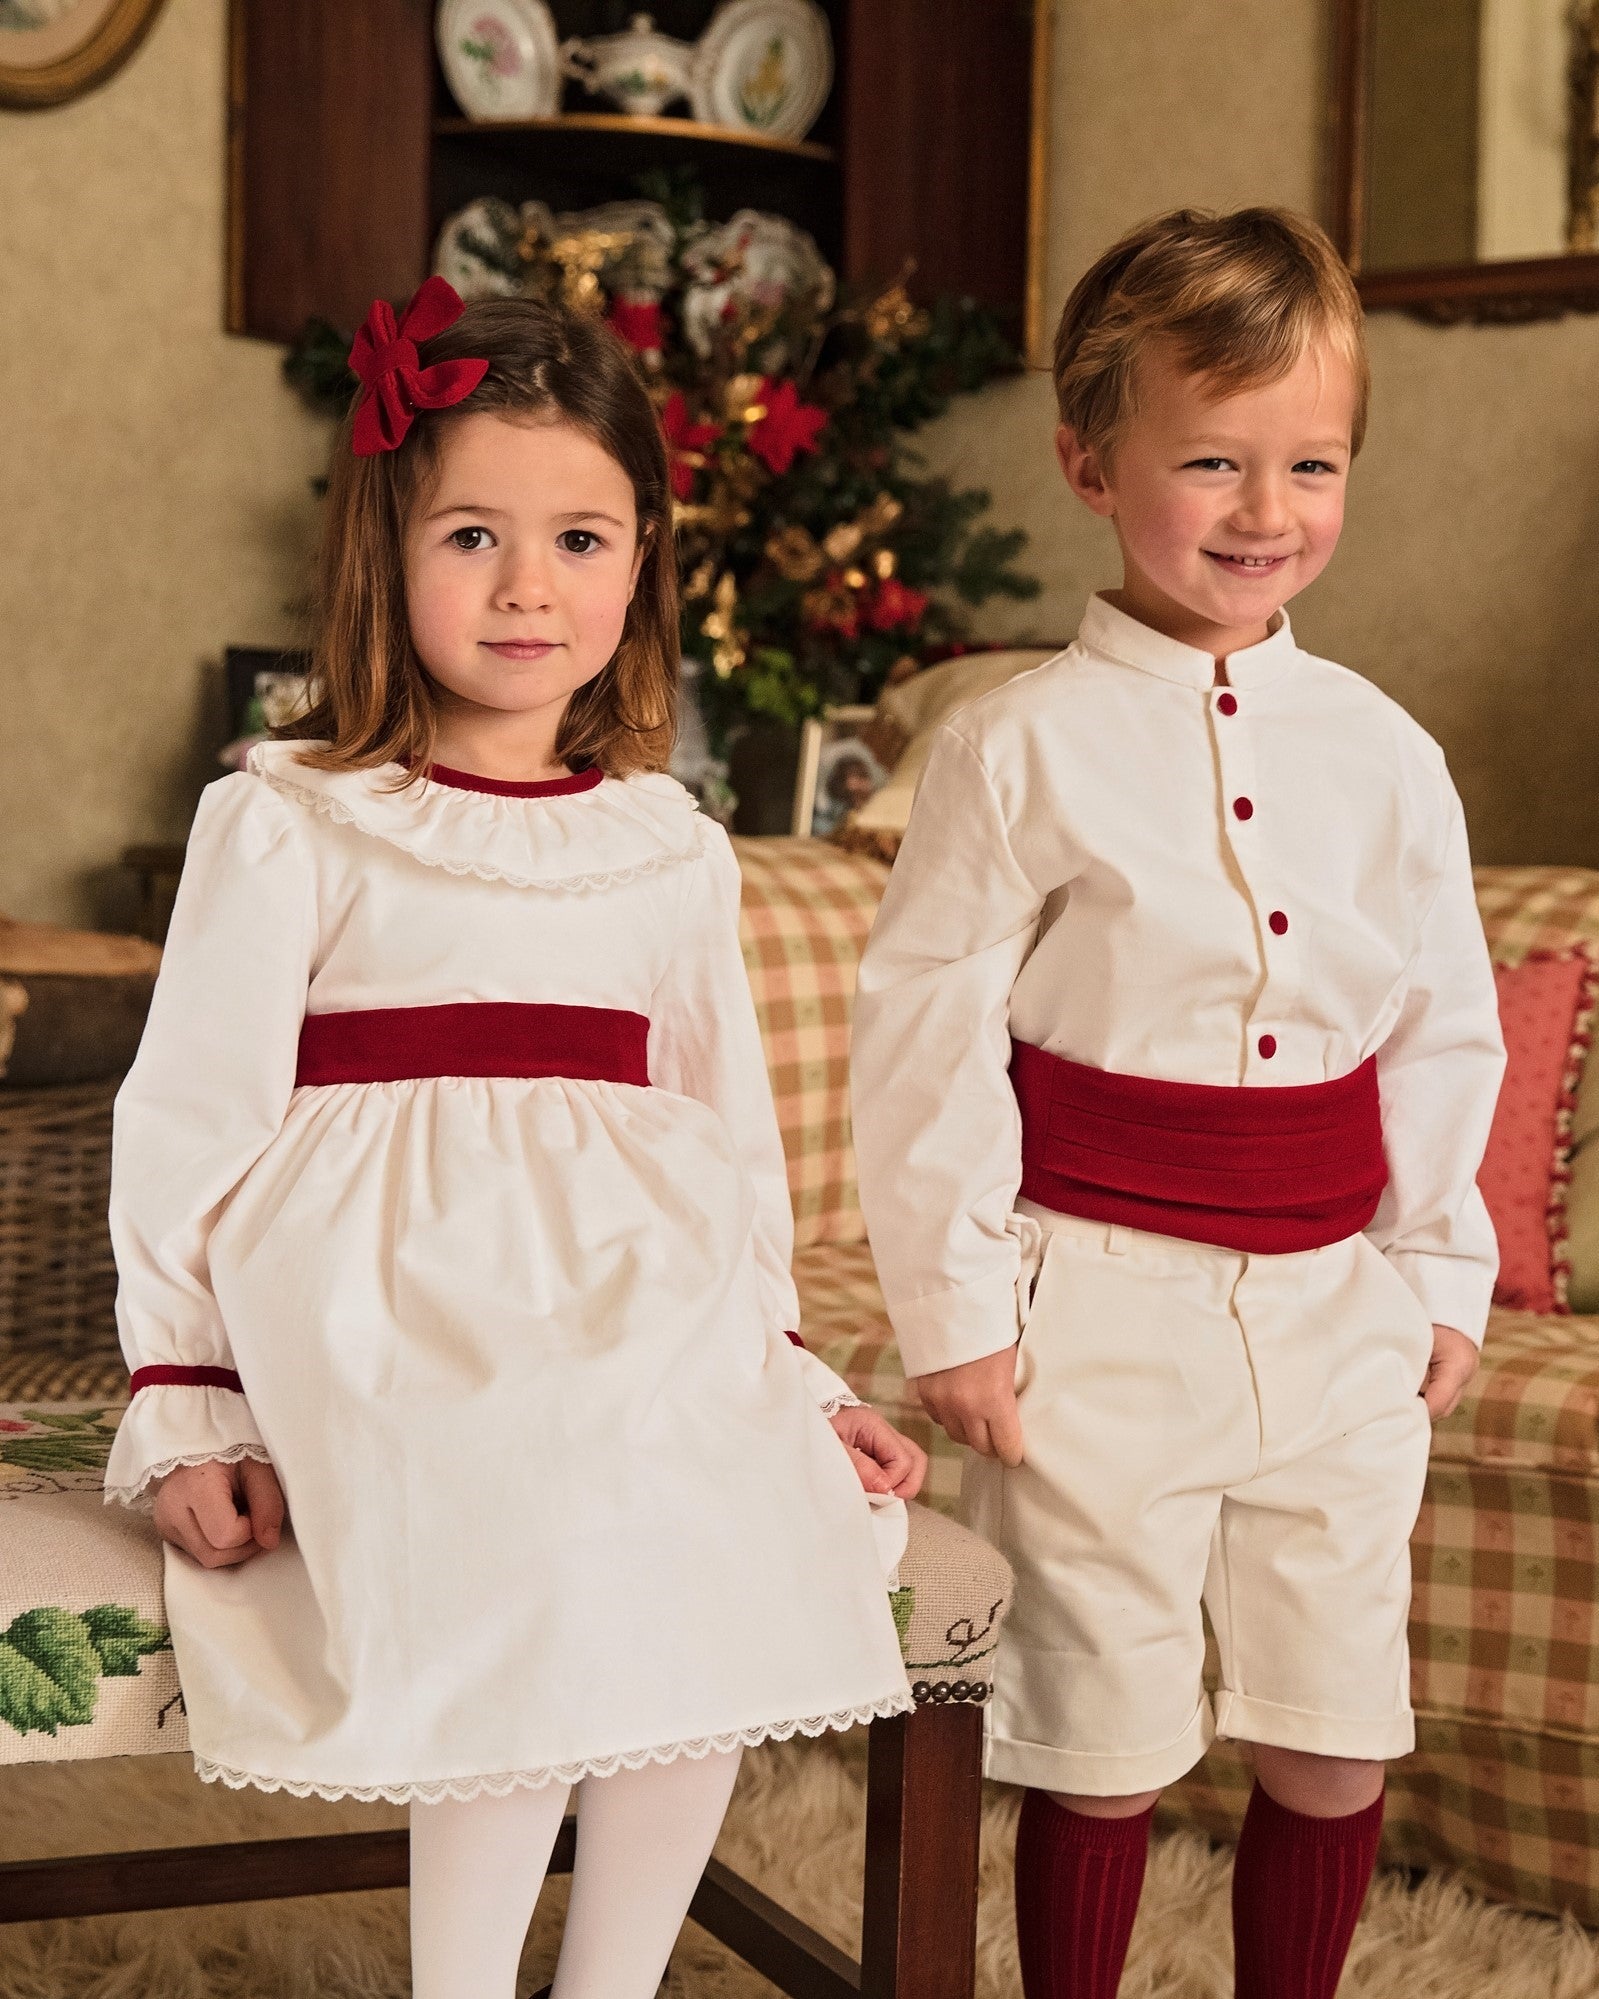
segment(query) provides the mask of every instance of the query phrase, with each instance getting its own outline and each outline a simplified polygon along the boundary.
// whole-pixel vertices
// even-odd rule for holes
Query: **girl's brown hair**
[[[1358,452],[1364,435],[1370,382],[1361,306],[1351,274],[1324,231],[1286,208],[1254,207],[1223,215],[1192,209],[1175,210],[1136,227],[1100,256],[1071,292],[1056,334],[1053,373],[1061,419],[1087,447],[1105,453],[1136,408],[1136,363],[1153,341],[1170,341],[1183,368],[1206,379],[1224,394],[1275,381],[1288,373],[1311,344],[1324,340],[1349,363],[1357,386],[1351,446]]]
[[[588,435],[617,462],[632,483],[643,558],[618,649],[602,673],[571,695],[557,738],[555,754],[575,769],[598,767],[612,777],[665,768],[675,736],[679,648],[677,581],[666,448],[650,398],[628,350],[599,320],[539,300],[494,300],[469,302],[451,328],[418,347],[421,366],[468,357],[488,359],[487,373],[469,396],[447,410],[418,412],[398,449],[358,458],[349,447],[354,405],[336,435],[319,566],[312,657],[315,705],[287,734],[319,741],[300,753],[305,762],[332,771],[400,762],[421,775],[431,760],[436,723],[434,690],[411,640],[406,606],[405,545],[407,525],[438,479],[446,426],[469,413],[488,412],[527,422],[568,422]]]

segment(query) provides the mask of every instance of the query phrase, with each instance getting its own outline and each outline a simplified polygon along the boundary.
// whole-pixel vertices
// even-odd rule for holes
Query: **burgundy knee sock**
[[[1088,1817],[1060,1806],[1043,1790],[1028,1790],[1022,1806],[1016,1846],[1015,1891],[1019,1951],[1024,1999],[1115,1999],[1144,1878],[1153,1809],[1122,1819]]]
[[[1362,1811],[1331,1819],[1299,1814],[1279,1804],[1257,1782],[1249,1804],[1238,1845],[1233,1882],[1236,1999],[1333,1999],[1374,1867],[1383,1818],[1382,1796]]]

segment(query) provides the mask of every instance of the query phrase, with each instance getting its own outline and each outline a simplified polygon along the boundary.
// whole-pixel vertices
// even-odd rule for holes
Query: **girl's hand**
[[[1024,1460],[1024,1442],[1015,1393],[1016,1349],[1012,1346],[973,1361],[916,1377],[913,1382],[925,1410],[955,1443],[965,1445],[1014,1469]]]
[[[1433,1327],[1433,1353],[1420,1392],[1433,1423],[1451,1415],[1459,1405],[1465,1388],[1477,1370],[1480,1359],[1479,1349],[1466,1335],[1452,1327],[1435,1323]]]
[[[912,1499],[922,1486],[927,1468],[927,1454],[908,1438],[894,1429],[880,1413],[865,1404],[841,1407],[828,1420],[847,1449],[865,1491]]]
[[[286,1502],[275,1471],[269,1464],[247,1459],[232,1463],[213,1461],[174,1469],[161,1483],[154,1502],[154,1521],[162,1536],[209,1570],[239,1564],[280,1544]]]

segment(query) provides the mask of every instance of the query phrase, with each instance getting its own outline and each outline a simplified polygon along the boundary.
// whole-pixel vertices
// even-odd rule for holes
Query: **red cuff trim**
[[[789,1342],[802,1351],[808,1351],[804,1341],[797,1331],[789,1330],[784,1333]]]
[[[166,1385],[182,1385],[223,1388],[243,1394],[243,1385],[239,1374],[232,1370],[211,1366],[196,1366],[154,1365],[135,1370],[131,1376],[130,1395],[136,1395],[142,1388]]]

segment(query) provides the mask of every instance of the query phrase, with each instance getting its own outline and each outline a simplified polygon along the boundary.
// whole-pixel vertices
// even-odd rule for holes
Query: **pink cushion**
[[[1495,978],[1508,1064],[1479,1181],[1499,1238],[1500,1268],[1494,1302],[1508,1308],[1543,1313],[1567,1311],[1566,1191],[1572,1142],[1572,1114],[1593,1015],[1599,967],[1586,947],[1563,952],[1531,954],[1514,966],[1495,966]]]

